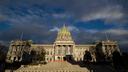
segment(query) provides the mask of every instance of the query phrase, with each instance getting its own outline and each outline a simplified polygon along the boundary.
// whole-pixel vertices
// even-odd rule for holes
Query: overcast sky
[[[68,27],[72,34],[74,41],[77,43],[85,44],[86,43],[92,43],[98,40],[105,40],[105,33],[106,33],[109,39],[118,41],[120,46],[122,49],[127,48],[128,48],[128,0],[0,0],[0,42],[3,43],[9,43],[11,40],[20,39],[21,32],[25,33],[23,34],[23,38],[24,40],[28,40],[30,39],[34,41],[32,42],[39,43],[53,43],[56,38],[57,31],[65,24]]]

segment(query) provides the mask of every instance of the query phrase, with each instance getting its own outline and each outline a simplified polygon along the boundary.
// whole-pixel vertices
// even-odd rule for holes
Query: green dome
[[[72,39],[71,34],[67,27],[64,25],[59,31],[57,37],[57,41],[71,41]]]

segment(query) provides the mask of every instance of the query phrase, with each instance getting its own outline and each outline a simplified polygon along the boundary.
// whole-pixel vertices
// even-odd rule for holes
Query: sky
[[[65,24],[71,32],[73,38],[77,45],[78,44],[82,44],[93,43],[97,41],[98,40],[106,40],[106,34],[108,38],[109,39],[118,41],[120,48],[125,51],[128,51],[128,4],[128,0],[0,0],[0,43],[7,44],[12,40],[20,39],[21,34],[23,33],[23,40],[33,40],[34,43],[52,43],[56,40],[57,31]]]

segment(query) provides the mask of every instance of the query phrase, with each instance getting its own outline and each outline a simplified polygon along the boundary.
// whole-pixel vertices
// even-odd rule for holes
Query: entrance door
[[[63,57],[63,60],[66,61],[66,57]]]
[[[59,60],[62,58],[58,57],[58,61]]]

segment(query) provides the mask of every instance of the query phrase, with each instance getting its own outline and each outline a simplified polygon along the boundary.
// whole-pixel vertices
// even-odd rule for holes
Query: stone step
[[[82,68],[77,65],[73,65],[67,62],[53,62],[49,63],[45,65],[39,64],[41,65],[35,65],[31,66],[33,65],[22,66],[17,70],[14,72],[89,72],[89,70],[88,69],[84,67],[85,68]]]

